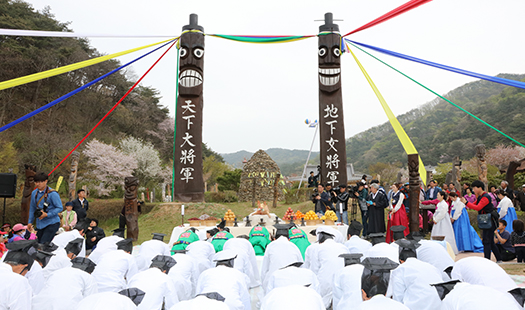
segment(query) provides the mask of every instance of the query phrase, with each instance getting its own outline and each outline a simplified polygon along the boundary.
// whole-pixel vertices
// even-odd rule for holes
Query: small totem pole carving
[[[419,198],[420,188],[419,181],[420,177],[419,170],[419,158],[418,154],[409,154],[408,157],[409,183],[410,190],[409,203],[410,207],[409,212],[409,224],[410,232],[419,232]]]
[[[487,169],[486,158],[485,160],[486,149],[484,144],[478,144],[480,145],[476,145],[476,155],[478,163],[478,177],[485,185],[485,190],[489,189],[488,188]]]
[[[70,174],[68,182],[69,188],[69,193],[68,197],[69,201],[76,199],[76,184],[78,165],[79,161],[80,153],[76,151],[72,153],[71,158],[72,159],[71,163],[71,167]]]
[[[138,221],[138,211],[137,202],[138,204],[137,195],[139,182],[137,177],[125,177],[125,196],[124,200],[125,212],[127,231],[127,238],[131,238],[135,241],[137,241],[139,232]]]
[[[29,216],[30,204],[31,194],[33,190],[34,190],[36,186],[34,181],[34,177],[36,174],[37,169],[36,166],[32,165],[25,164],[25,176],[26,176],[24,185],[23,194],[21,202],[21,223],[26,224],[28,220]]]

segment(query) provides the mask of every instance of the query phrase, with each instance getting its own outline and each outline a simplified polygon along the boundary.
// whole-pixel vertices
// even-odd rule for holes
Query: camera
[[[47,209],[49,205],[49,203],[45,202],[43,204],[43,208],[36,207],[36,211],[35,209],[34,214],[35,218],[40,218],[38,217],[42,216],[43,212],[46,212],[47,214]]]
[[[316,187],[313,191],[313,192],[311,196],[311,200],[314,204],[318,202],[317,201],[316,197],[320,195],[319,194],[317,189]]]
[[[350,198],[352,198],[357,199],[358,197],[355,193],[359,192],[358,191],[358,187],[357,185],[349,186],[351,185],[347,186],[347,191],[349,194]]]

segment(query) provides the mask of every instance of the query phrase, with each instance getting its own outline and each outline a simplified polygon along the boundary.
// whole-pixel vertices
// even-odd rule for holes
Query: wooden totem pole
[[[325,13],[325,24],[319,27],[318,54],[319,65],[318,69],[319,87],[319,101],[320,155],[321,169],[320,182],[326,184],[330,184],[334,187],[340,184],[347,184],[346,152],[344,122],[342,101],[341,78],[341,69],[340,62],[341,52],[340,48],[341,38],[338,25],[333,23],[333,18],[332,13]]]
[[[69,187],[68,196],[68,201],[72,201],[77,198],[76,197],[76,183],[78,166],[80,154],[80,153],[76,152],[76,151],[72,153],[71,158],[71,167],[70,174],[68,182]]]
[[[190,24],[183,27],[183,32],[180,39],[180,61],[178,83],[179,94],[177,99],[176,120],[176,134],[175,143],[176,153],[175,164],[174,199],[183,202],[197,202],[204,201],[204,190],[202,152],[202,124],[203,102],[203,73],[204,39],[203,27],[198,25],[198,18],[196,14],[190,14]]]
[[[137,204],[138,202],[137,195],[139,182],[137,177],[125,177],[125,196],[124,201],[126,222],[127,232],[127,238],[131,238],[135,241],[137,241],[139,233],[138,220],[138,208]]]
[[[408,157],[409,183],[410,192],[409,199],[409,203],[410,207],[409,212],[409,226],[410,232],[419,232],[419,217],[420,211],[419,206],[420,186],[419,179],[420,181],[419,166],[419,158],[418,154],[409,154]]]
[[[31,194],[33,190],[34,190],[36,186],[34,181],[34,177],[36,174],[37,169],[36,166],[32,165],[25,164],[25,176],[26,176],[24,185],[23,194],[21,202],[21,223],[27,224],[29,216],[30,204]]]
[[[486,149],[484,144],[478,144],[480,145],[476,145],[476,154],[478,165],[478,178],[483,182],[485,186],[485,190],[488,190],[487,167],[485,156],[486,152]]]

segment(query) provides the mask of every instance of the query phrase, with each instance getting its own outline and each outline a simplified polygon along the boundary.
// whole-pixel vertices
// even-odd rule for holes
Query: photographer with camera
[[[354,193],[354,194],[358,199],[358,203],[360,208],[362,220],[363,230],[363,236],[367,236],[368,234],[368,204],[367,206],[368,191],[365,187],[366,184],[363,182],[359,182],[357,185],[357,189]]]
[[[333,191],[335,198],[336,203],[335,205],[335,209],[338,220],[340,222],[348,225],[348,212],[347,214],[348,206],[348,201],[350,197],[350,193],[347,190],[347,186],[343,184],[336,187]]]
[[[330,193],[324,190],[324,186],[321,184],[319,184],[317,189],[317,193],[314,193],[312,200],[315,204],[315,212],[324,215],[327,209],[328,210],[333,210],[333,207]]]
[[[59,213],[63,211],[62,203],[59,194],[54,190],[47,186],[48,180],[47,174],[40,172],[35,175],[34,180],[36,188],[31,194],[30,209],[28,223],[28,229],[32,229],[32,223],[36,218],[37,238],[39,243],[51,242],[60,226],[60,222]]]

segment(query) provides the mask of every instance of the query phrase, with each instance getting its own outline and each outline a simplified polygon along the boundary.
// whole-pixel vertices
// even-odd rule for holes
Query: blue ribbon
[[[122,66],[109,72],[90,82],[49,103],[35,110],[4,126],[0,127],[0,133],[16,125],[17,124],[26,120],[53,106],[70,97],[87,88],[105,78],[126,67],[139,60],[160,49],[165,46],[173,42],[173,40],[139,57],[134,60],[129,62]]]
[[[511,80],[503,78],[486,75],[465,70],[429,61],[411,56],[380,48],[366,44],[361,43],[345,39],[345,40],[372,50],[403,59],[408,60],[419,63],[438,68],[465,75],[485,80],[502,84],[519,88],[525,89],[525,83],[520,81]]]

